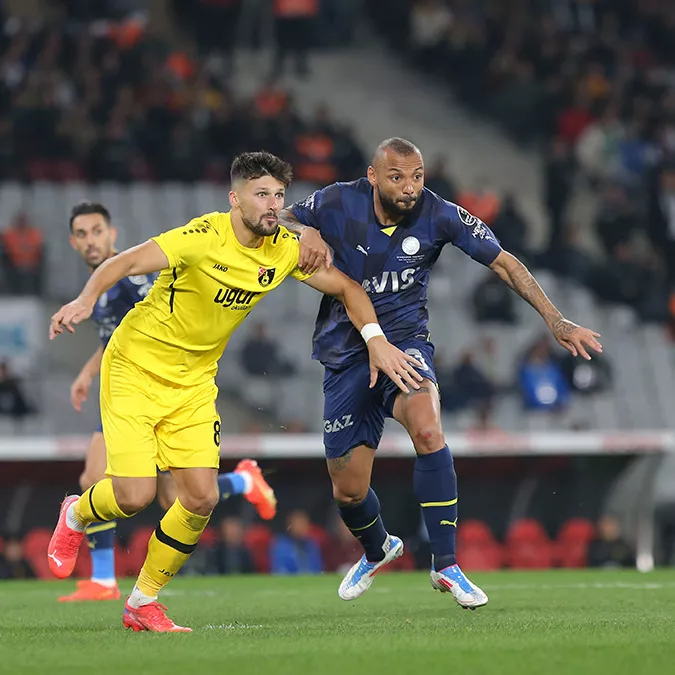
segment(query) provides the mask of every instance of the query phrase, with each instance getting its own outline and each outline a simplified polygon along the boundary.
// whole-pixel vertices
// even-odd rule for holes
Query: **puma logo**
[[[453,520],[455,521],[444,520],[440,520],[440,525],[454,526],[455,528],[457,525],[457,519]]]
[[[64,564],[56,557],[55,553],[49,553],[47,557],[51,559],[56,563],[57,567],[60,567]]]

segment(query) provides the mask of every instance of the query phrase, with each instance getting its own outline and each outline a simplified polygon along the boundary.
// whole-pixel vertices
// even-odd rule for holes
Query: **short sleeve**
[[[172,229],[152,238],[160,247],[168,259],[170,267],[185,267],[199,264],[211,246],[214,238],[218,238],[218,234],[205,218],[201,217],[193,220],[184,226]]]
[[[439,233],[443,241],[457,247],[476,261],[488,266],[495,260],[502,250],[500,243],[490,228],[478,218],[462,207],[439,198],[441,213],[437,221],[439,225]]]
[[[286,241],[285,248],[285,254],[288,258],[289,265],[291,265],[291,271],[287,274],[300,281],[304,281],[312,277],[315,272],[308,274],[304,272],[298,267],[299,253],[299,243],[296,236],[289,232],[284,231],[282,237],[282,241]]]
[[[295,203],[288,208],[301,224],[312,227],[320,231],[321,229],[321,210],[330,199],[332,193],[340,189],[334,184],[316,191],[303,200]]]

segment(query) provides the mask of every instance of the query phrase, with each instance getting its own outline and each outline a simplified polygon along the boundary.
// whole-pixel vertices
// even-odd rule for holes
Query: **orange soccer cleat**
[[[127,600],[125,607],[123,617],[123,624],[125,628],[131,628],[136,632],[146,631],[153,632],[192,632],[191,628],[176,625],[171,619],[166,616],[166,612],[167,608],[163,605],[156,601],[137,608],[131,608]]]
[[[66,521],[66,514],[70,505],[80,498],[76,495],[71,495],[62,502],[58,521],[50,541],[47,554],[49,567],[52,573],[58,578],[63,579],[69,577],[72,573],[76,563],[81,543],[84,536],[84,531],[76,531],[69,527]]]
[[[261,518],[265,520],[272,520],[276,514],[277,501],[274,492],[264,478],[261,470],[256,461],[251,459],[245,459],[240,461],[235,469],[235,473],[247,473],[251,476],[252,482],[252,488],[245,496],[248,501],[255,506]]]
[[[77,582],[77,590],[73,593],[69,595],[59,597],[59,602],[99,601],[112,600],[116,600],[120,599],[120,591],[117,585],[113,586],[107,586],[92,580],[83,580]]]

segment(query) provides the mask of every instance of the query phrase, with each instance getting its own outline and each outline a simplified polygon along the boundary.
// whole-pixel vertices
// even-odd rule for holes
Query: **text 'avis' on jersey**
[[[452,244],[480,263],[490,265],[502,250],[495,236],[485,224],[460,206],[447,201],[425,188],[413,212],[397,226],[384,228],[376,220],[373,205],[373,190],[366,178],[348,183],[336,183],[320,190],[289,208],[301,223],[318,229],[326,243],[333,249],[335,266],[361,284],[369,294],[388,340],[398,343],[428,332],[427,290],[430,272],[445,245]],[[359,334],[353,327],[340,302],[325,296],[321,303],[315,329],[313,357],[333,368],[341,368],[357,360],[366,360],[367,352]]]

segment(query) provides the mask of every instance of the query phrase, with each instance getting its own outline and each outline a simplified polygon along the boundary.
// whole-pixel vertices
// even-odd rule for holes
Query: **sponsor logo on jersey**
[[[408,255],[414,255],[419,252],[420,248],[420,241],[416,237],[412,236],[408,236],[403,240],[402,245],[402,251]]]
[[[258,273],[258,280],[259,284],[263,287],[269,286],[272,282],[275,276],[276,268],[268,268],[260,267]]]
[[[372,277],[363,281],[362,286],[367,292],[379,294],[386,292],[398,292],[410,288],[415,282],[415,273],[418,268],[410,268],[399,271],[385,271],[379,276]]]
[[[260,295],[261,293],[234,288],[220,287],[214,299],[214,302],[228,308],[235,310],[240,310],[249,309],[250,305],[254,298]]]

